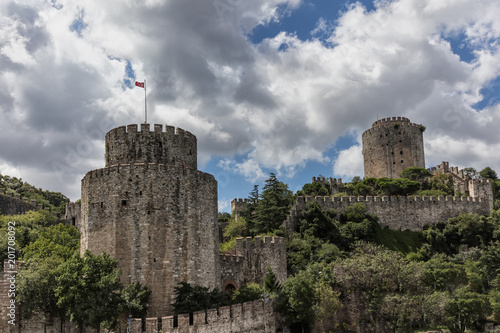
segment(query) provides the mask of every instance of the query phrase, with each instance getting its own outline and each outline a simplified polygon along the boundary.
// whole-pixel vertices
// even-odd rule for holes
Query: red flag
[[[135,84],[137,86],[143,88],[145,87],[145,83],[144,82],[140,82],[136,81]]]

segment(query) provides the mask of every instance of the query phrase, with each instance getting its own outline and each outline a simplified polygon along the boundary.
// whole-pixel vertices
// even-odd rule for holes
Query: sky
[[[99,0],[75,1],[53,0],[1,0],[0,5],[0,173],[21,178],[37,187],[66,194],[73,201],[80,198],[80,181],[88,171],[104,167],[104,137],[106,132],[117,126],[144,122],[144,89],[133,86],[135,81],[147,80],[148,122],[172,125],[192,132],[198,139],[198,169],[213,174],[218,180],[219,211],[229,211],[232,198],[247,197],[254,184],[262,186],[272,171],[295,192],[315,176],[335,177],[348,181],[354,176],[363,176],[361,135],[377,119],[401,115],[427,127],[424,137],[427,168],[448,160],[452,166],[481,168],[489,166],[500,172],[500,2],[496,0],[365,0],[357,2],[341,0]]]

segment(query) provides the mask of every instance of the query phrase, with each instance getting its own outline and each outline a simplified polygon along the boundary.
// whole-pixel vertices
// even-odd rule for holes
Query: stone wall
[[[205,311],[199,311],[192,314],[179,315],[175,326],[173,316],[162,317],[161,322],[156,318],[147,318],[144,332],[149,333],[165,332],[172,333],[234,333],[253,332],[258,333],[273,332],[283,332],[284,328],[279,317],[275,311],[275,299],[271,299],[264,301],[260,300],[233,305]],[[132,322],[131,333],[142,333],[142,323],[140,319],[134,319]]]
[[[327,188],[330,194],[336,194],[344,191],[345,187],[343,183],[341,178],[335,179],[337,178],[331,178],[325,179],[325,177],[313,177],[312,179],[312,183],[319,182],[323,187]]]
[[[24,262],[21,261],[5,259],[4,262],[4,271],[0,273],[0,332],[5,333],[20,333],[20,306],[16,299],[17,287],[17,274],[24,266]]]
[[[393,117],[379,120],[373,123],[372,127],[363,133],[362,138],[365,178],[371,177],[382,178],[380,177],[399,178],[402,171],[409,167],[425,167],[425,163],[423,139],[423,133],[419,124],[411,123],[406,117]]]
[[[369,196],[365,197],[328,197],[297,197],[296,201],[286,221],[284,222],[287,229],[294,230],[299,218],[307,203],[312,200],[316,200],[324,210],[333,209],[339,212],[343,212],[347,207],[359,202],[363,203],[367,208],[368,213],[377,215],[379,218],[379,222],[382,227],[387,226],[392,229],[399,230],[404,230],[421,231],[424,225],[431,224],[435,224],[439,222],[446,222],[448,218],[455,217],[462,213],[466,213],[489,214],[491,210],[489,201],[479,197],[453,197],[449,196],[445,197],[441,196],[437,197],[420,196],[398,197],[393,196],[373,197]]]
[[[236,199],[236,198],[231,201],[231,213],[234,218],[237,219],[241,212],[243,212],[246,208],[250,201],[249,199],[244,199],[240,198]]]
[[[70,202],[68,203],[67,203],[65,208],[65,212],[63,216],[61,216],[61,222],[75,227],[80,230],[82,229],[81,218],[81,203],[78,203]]]
[[[13,193],[6,194],[2,191],[0,194],[0,214],[5,215],[15,215],[24,213],[28,211],[33,210],[39,209],[42,207],[37,207],[36,200],[28,201],[27,197],[21,200],[19,194],[13,195]]]
[[[189,132],[182,129],[171,126],[166,126],[163,132],[163,125],[159,124],[154,124],[154,130],[150,132],[150,124],[141,124],[139,133],[137,125],[133,124],[127,126],[123,126],[113,129],[106,134],[106,166],[121,164],[140,163],[183,164],[193,169],[197,169],[197,141],[195,136]]]
[[[217,215],[217,182],[211,175],[179,165],[175,166],[158,164],[130,164],[110,167],[89,172],[82,181],[82,222],[81,249],[82,253],[87,249],[96,254],[108,253],[119,261],[119,266],[122,270],[122,283],[127,284],[138,280],[152,291],[149,314],[154,315],[169,313],[173,302],[173,289],[181,281],[212,288],[219,287],[219,249]]]
[[[152,291],[148,315],[169,314],[174,300],[173,289],[180,281],[212,288],[220,287],[219,246],[217,212],[217,182],[213,176],[196,170],[197,162],[196,137],[189,132],[169,126],[154,125],[154,131],[150,131],[150,124],[141,124],[139,133],[137,125],[122,126],[108,132],[106,136],[106,168],[90,171],[82,181],[81,222],[81,252],[88,250],[97,254],[105,252],[117,259],[122,270],[122,281],[125,285],[138,280]]]
[[[226,254],[221,254],[221,281],[223,292],[229,284],[233,285],[236,289],[250,282],[262,283],[266,273],[267,267],[270,267],[276,275],[279,281],[283,283],[287,277],[286,252],[286,242],[284,238],[267,236],[262,238],[260,237],[247,237],[246,239],[241,237],[236,239],[236,248],[234,253]]]

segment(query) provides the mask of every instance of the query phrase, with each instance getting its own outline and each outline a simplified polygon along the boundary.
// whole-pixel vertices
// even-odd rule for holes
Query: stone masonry
[[[299,195],[284,224],[288,230],[293,230],[297,224],[302,212],[306,207],[307,201],[316,200],[324,210],[333,209],[339,213],[345,211],[346,207],[350,206],[356,203],[361,203],[365,205],[369,214],[376,214],[379,218],[379,224],[383,227],[388,227],[395,230],[403,230],[422,231],[423,226],[440,222],[446,222],[448,218],[455,217],[463,213],[489,214],[491,210],[489,200],[478,197],[463,197],[441,196],[437,197],[433,196],[410,196],[406,197],[386,196],[380,197],[376,196],[358,197],[353,196],[347,197],[300,197]]]
[[[373,177],[378,178],[384,177],[393,178],[399,178],[402,171],[409,167],[417,167],[424,168],[425,164],[422,125],[411,123],[409,119],[404,117],[393,117],[379,120],[373,123],[372,127],[363,133],[362,138],[365,178]]]
[[[41,209],[43,207],[38,207],[35,200],[33,199],[29,201],[25,198],[21,199],[19,194],[14,195],[13,193],[5,194],[2,190],[0,193],[0,213],[4,215],[12,215],[21,214],[31,210]]]
[[[150,124],[142,124],[139,132],[136,124],[113,129],[106,136],[106,168],[90,171],[82,180],[81,227],[81,251],[89,250],[97,254],[105,252],[117,259],[122,270],[122,281],[125,285],[137,280],[152,290],[148,315],[157,316],[171,313],[174,287],[182,281],[211,288],[220,287],[219,248],[217,216],[217,183],[213,176],[196,170],[196,137],[189,132],[169,126],[163,131],[162,125],[154,125],[154,131],[150,131]]]

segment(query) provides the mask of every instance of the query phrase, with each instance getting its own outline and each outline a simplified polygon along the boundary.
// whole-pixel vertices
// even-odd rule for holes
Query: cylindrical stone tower
[[[424,126],[410,122],[409,118],[401,117],[393,117],[379,120],[373,123],[372,128],[363,133],[362,138],[365,178],[374,177],[378,178],[382,177],[399,178],[402,171],[409,167],[425,167],[425,163],[423,137]]]
[[[194,135],[186,131],[169,126],[164,130],[162,125],[154,125],[154,131],[150,131],[150,124],[141,124],[141,130],[135,125],[124,126],[113,129],[106,136],[106,167],[88,172],[82,181],[82,220],[81,251],[89,250],[95,254],[108,253],[119,261],[119,266],[122,270],[122,281],[125,285],[138,280],[151,290],[149,316],[161,316],[170,314],[174,288],[181,281],[212,288],[219,287],[220,274],[217,214],[217,182],[213,176],[197,170],[197,141]]]

